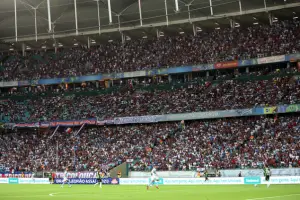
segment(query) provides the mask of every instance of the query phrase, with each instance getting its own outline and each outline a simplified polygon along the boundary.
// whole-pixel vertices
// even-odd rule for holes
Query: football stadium
[[[300,0],[0,0],[0,200],[83,200],[153,200],[300,200]]]

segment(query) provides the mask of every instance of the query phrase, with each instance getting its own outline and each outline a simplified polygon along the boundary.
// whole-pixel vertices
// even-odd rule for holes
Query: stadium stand
[[[42,131],[16,131],[12,133],[0,135],[0,150],[2,154],[0,162],[19,170],[31,170],[36,167],[40,170],[62,170],[69,165],[71,169],[82,170],[92,170],[99,167],[109,169],[129,159],[135,160],[130,166],[130,170],[146,170],[153,164],[158,165],[160,170],[194,170],[198,167],[229,168],[258,168],[266,164],[275,167],[300,167],[300,161],[299,157],[300,145],[299,136],[300,124],[299,114],[266,117],[262,116],[243,118],[222,119],[186,122],[185,128],[179,130],[178,123],[167,123],[101,127],[84,129],[80,134],[76,135],[77,129],[69,134],[61,130],[50,140],[51,130]]]
[[[227,29],[215,30],[211,32],[200,32],[195,36],[189,35],[185,35],[174,37],[163,37],[153,40],[145,39],[128,41],[124,44],[118,43],[111,43],[89,49],[81,47],[64,50],[56,54],[49,52],[48,53],[42,52],[32,53],[28,56],[24,57],[15,52],[4,57],[3,68],[5,70],[0,71],[0,78],[5,81],[14,80],[21,80],[47,78],[68,77],[109,72],[107,73],[133,71],[157,68],[221,62],[225,61],[238,60],[294,53],[300,50],[299,44],[293,41],[300,39],[299,30],[299,20],[293,20],[291,21],[279,21],[271,26],[269,25],[259,25],[246,28]]]

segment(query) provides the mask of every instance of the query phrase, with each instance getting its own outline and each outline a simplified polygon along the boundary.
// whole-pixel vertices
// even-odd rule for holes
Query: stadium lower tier
[[[77,130],[68,129],[68,133],[60,129],[51,137],[55,130],[37,130],[31,129],[2,133],[0,137],[0,164],[8,168],[15,168],[15,170],[55,170],[62,170],[67,167],[73,170],[92,170],[96,168],[111,168],[129,159],[133,160],[130,166],[130,170],[147,170],[149,166],[156,165],[159,170],[190,170],[200,167],[211,167],[223,169],[230,168],[257,168],[266,164],[272,167],[300,167],[300,138],[299,134],[300,128],[300,116],[298,112],[292,115],[261,116],[242,118],[233,118],[187,122],[183,124],[176,122],[133,125],[98,127],[86,127],[77,134]]]
[[[279,104],[294,104],[300,101],[300,89],[298,81],[293,77],[284,77],[282,78],[276,77],[270,80],[252,81],[236,81],[230,80],[215,84],[207,83],[203,85],[197,84],[191,84],[181,88],[170,88],[170,90],[160,90],[152,92],[134,90],[123,92],[120,91],[112,94],[99,94],[91,96],[77,95],[73,94],[68,96],[63,93],[53,96],[38,96],[20,100],[16,100],[8,99],[0,101],[0,122],[29,122],[64,120],[76,120],[97,117],[103,119],[110,119],[114,117],[140,116],[149,115],[155,115],[175,113],[183,113],[246,108],[251,108],[255,106],[275,106]]]

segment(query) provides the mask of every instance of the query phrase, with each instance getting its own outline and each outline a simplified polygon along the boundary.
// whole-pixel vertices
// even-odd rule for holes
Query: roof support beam
[[[109,23],[112,24],[112,15],[111,4],[111,0],[106,0],[108,1],[108,5],[109,19]]]
[[[38,38],[37,27],[37,10],[38,9],[34,8],[34,12],[35,26],[35,39],[37,42]]]
[[[101,33],[101,27],[100,14],[99,0],[97,0],[97,10],[98,24],[99,36]]]
[[[212,4],[212,0],[209,0],[210,6],[211,15],[213,15],[213,9]]]
[[[166,24],[168,27],[169,23],[168,12],[167,4],[167,0],[165,0],[165,6],[166,20]]]
[[[241,14],[242,12],[242,7],[241,0],[239,0],[239,8]]]
[[[193,22],[208,21],[206,20],[218,19],[227,18],[244,15],[248,15],[258,13],[270,12],[271,11],[284,9],[288,8],[299,7],[300,3],[291,3],[293,4],[288,4],[269,7],[268,6],[266,10],[263,6],[263,8],[248,10],[242,11],[242,13],[238,12],[234,12],[223,14],[212,16],[198,17],[196,18],[176,20],[177,21],[171,21],[172,26],[173,25],[186,23]],[[166,22],[159,22],[157,23],[148,24],[146,25],[144,24],[142,28],[152,28],[158,27],[165,26]],[[55,34],[56,39],[57,38],[62,38],[75,36],[75,34],[73,33],[62,33],[60,34]],[[142,27],[139,26],[125,26],[121,28],[121,31],[127,31],[139,29]],[[102,29],[101,33],[119,32],[119,28],[109,28],[107,29]],[[98,30],[96,28],[95,30],[85,31],[79,32],[83,35],[88,35],[97,34]],[[35,37],[20,37],[19,36],[18,41],[31,41],[35,40]],[[42,40],[49,39],[49,34],[44,34],[46,35],[40,35],[37,39]],[[1,38],[3,41],[8,42],[14,42],[14,38],[10,37],[6,38]]]
[[[16,0],[14,0],[14,7],[15,21],[15,40],[17,43],[18,39],[18,34],[17,19],[17,5]]]
[[[78,35],[78,22],[77,7],[77,0],[74,0],[74,4],[75,18],[75,23],[76,31],[76,35]]]
[[[52,32],[52,28],[51,17],[51,11],[50,4],[50,0],[47,0],[47,4],[48,18],[48,31],[49,33]]]
[[[141,0],[138,0],[139,8],[140,21],[140,25],[143,26],[142,13],[141,4]]]
[[[179,9],[178,0],[175,0],[175,4],[176,12],[179,12]]]

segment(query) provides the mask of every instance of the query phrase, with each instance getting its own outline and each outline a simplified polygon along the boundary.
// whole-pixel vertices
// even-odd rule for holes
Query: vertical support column
[[[212,0],[209,0],[210,6],[211,15],[213,15],[213,9],[212,4]]]
[[[241,0],[239,0],[239,6],[240,14],[242,14],[242,7]]]
[[[101,27],[100,14],[99,1],[100,0],[97,0],[97,11],[98,17],[97,15],[98,19],[98,27],[99,31],[98,29],[99,32],[99,36],[101,33]]]
[[[267,8],[266,0],[264,0],[264,5],[265,11]]]
[[[235,27],[235,21],[233,19],[229,19],[230,23],[230,26],[233,30]]]
[[[75,23],[76,31],[76,35],[78,35],[78,23],[77,8],[77,0],[74,0],[74,4],[75,18]]]
[[[108,6],[109,18],[109,22],[111,25],[112,21],[112,17],[111,6],[111,0],[106,0],[108,1]]]
[[[209,71],[206,71],[206,77],[209,77],[210,76]]]
[[[170,75],[168,75],[168,80],[170,84],[172,81],[172,76]]]
[[[47,0],[47,4],[48,18],[48,27],[50,33],[52,30],[51,14],[50,1],[51,0]]]
[[[139,8],[140,22],[140,26],[143,26],[142,15],[141,2],[141,0],[138,0]]]
[[[90,37],[88,35],[88,49],[90,49]]]
[[[196,26],[193,24],[193,35],[196,36],[197,34]]]
[[[121,31],[120,19],[120,15],[117,15],[118,19],[118,30]]]
[[[123,45],[125,42],[125,37],[123,33],[121,32],[120,31],[122,43]]]
[[[157,28],[156,34],[157,32],[157,37],[159,40],[160,36],[160,32]]]
[[[166,20],[166,24],[168,27],[169,23],[168,13],[167,6],[167,0],[165,0],[165,6]]]
[[[190,6],[192,4],[188,4],[187,6],[188,8],[188,15],[189,21],[191,24],[191,19]]]
[[[273,22],[273,17],[272,13],[269,13],[268,16],[270,25],[272,26]]]
[[[15,21],[15,37],[16,43],[18,40],[18,34],[17,19],[17,7],[16,0],[14,0],[14,7]]]
[[[56,44],[54,50],[55,48],[55,55],[57,52],[57,46]]]
[[[22,56],[26,56],[26,47],[25,43],[22,43]]]
[[[248,75],[249,71],[249,67],[246,67],[246,72]]]
[[[35,36],[36,42],[38,40],[37,33],[37,13],[36,12],[37,8],[34,8],[34,12],[35,24]]]
[[[178,0],[175,0],[175,6],[176,10],[174,11],[179,12],[179,9]]]

